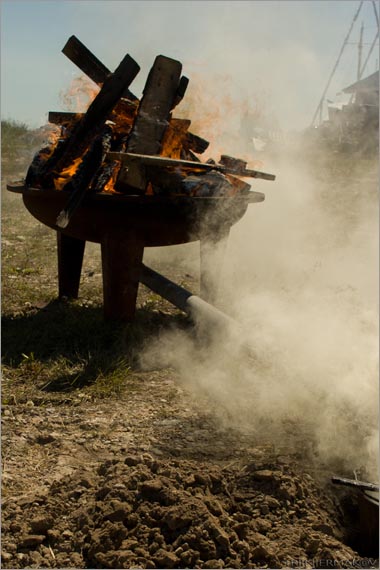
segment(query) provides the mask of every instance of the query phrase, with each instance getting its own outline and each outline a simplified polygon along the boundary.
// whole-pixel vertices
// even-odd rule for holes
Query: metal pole
[[[327,84],[321,97],[321,99],[316,110],[312,120],[311,126],[314,126],[315,121],[318,115],[318,113],[322,113],[322,108],[324,100],[332,79],[334,75],[339,63],[345,47],[349,39],[352,29],[361,9],[363,4],[363,0],[360,3],[358,8],[355,14],[348,33],[344,41],[341,49],[333,69],[328,80]]]
[[[359,481],[335,476],[331,478],[332,483],[337,484],[354,487],[365,490],[375,491],[379,491],[379,485],[361,481]]]
[[[379,28],[379,18],[376,6],[376,4],[375,0],[372,0],[373,9],[374,9],[375,18],[377,23],[377,27]]]
[[[361,67],[362,57],[363,41],[363,37],[364,25],[362,21],[360,32],[358,48],[358,56],[357,75],[357,81],[359,81],[361,77]]]
[[[369,60],[370,57],[372,53],[376,43],[379,37],[379,29],[378,29],[373,41],[371,45],[368,53],[366,58],[360,71],[360,75],[359,80],[362,77]],[[378,61],[376,65],[376,71],[378,67]]]
[[[199,332],[207,336],[210,330],[212,334],[219,333],[225,337],[228,336],[229,342],[237,346],[244,351],[245,356],[256,361],[257,355],[252,347],[247,340],[247,333],[239,323],[224,313],[182,287],[177,285],[157,272],[142,264],[140,278],[140,282],[152,290],[189,315],[197,327]]]
[[[240,325],[233,319],[224,313],[190,292],[143,264],[140,278],[140,282],[152,290],[189,315],[195,322],[200,323],[205,322],[212,325],[219,326],[228,326],[240,331]]]

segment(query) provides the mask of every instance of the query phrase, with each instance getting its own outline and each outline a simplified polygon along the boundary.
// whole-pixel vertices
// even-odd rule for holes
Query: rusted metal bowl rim
[[[241,200],[247,203],[263,202],[265,198],[265,194],[255,191],[249,191],[248,193],[242,194],[238,194],[234,196],[213,196],[209,197],[197,196],[179,196],[171,195],[155,196],[109,193],[104,192],[98,193],[92,193],[85,198],[97,201],[106,201],[111,200],[125,203],[158,204],[182,204],[187,204],[194,201],[194,203],[200,202],[207,203],[218,202],[222,200],[226,202]],[[66,195],[69,197],[71,193],[64,190],[42,189],[25,186],[24,181],[20,180],[7,184],[7,190],[11,192],[27,195],[41,195],[42,192],[48,197],[59,195]]]

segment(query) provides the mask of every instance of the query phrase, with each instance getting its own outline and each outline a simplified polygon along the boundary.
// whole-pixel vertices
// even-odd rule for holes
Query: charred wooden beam
[[[69,39],[62,50],[63,53],[84,73],[96,83],[101,86],[105,81],[107,77],[111,72],[76,36],[72,35]]]
[[[151,155],[158,155],[161,150],[163,137],[169,124],[170,112],[173,106],[180,79],[182,66],[180,62],[163,56],[157,56],[148,76],[133,127],[127,142],[127,152],[140,153]],[[132,186],[144,194],[146,187],[147,181],[140,166],[136,169],[131,166],[127,171],[121,169],[115,189],[125,190]]]
[[[99,170],[98,170],[92,183],[92,188],[94,192],[108,192],[108,185],[114,186],[121,166],[119,162],[115,161],[109,163],[103,164]]]
[[[129,168],[131,164],[139,164],[145,166],[156,167],[160,168],[165,167],[176,167],[194,171],[206,171],[215,170],[227,174],[232,174],[237,176],[253,178],[261,178],[267,180],[275,180],[275,175],[251,169],[247,169],[239,171],[234,169],[230,169],[222,165],[174,159],[160,156],[154,156],[128,152],[129,153],[121,153],[109,152],[106,156],[106,160],[119,160]]]
[[[185,150],[183,147],[181,150],[180,159],[182,160],[186,160],[196,162],[201,162],[198,156],[196,156],[193,152],[189,150]]]
[[[174,101],[173,108],[177,106],[183,98],[187,89],[189,83],[189,79],[185,76],[181,76],[178,87],[176,93]]]
[[[52,152],[51,145],[43,147],[40,151],[38,151],[35,155],[28,169],[25,180],[25,186],[32,187],[41,188],[42,184],[41,173],[47,162],[51,160]],[[63,140],[61,138],[57,143],[56,149],[63,144]]]
[[[111,119],[116,123],[116,131],[120,130],[124,123],[128,123],[131,127],[138,107],[138,103],[130,101],[129,99],[122,97],[116,104],[111,113]],[[85,113],[80,113],[56,111],[50,111],[48,115],[48,122],[59,125],[66,125],[80,120],[84,117]]]
[[[180,62],[163,56],[157,56],[153,66],[149,73],[140,104],[138,113],[130,136],[128,142],[128,152],[156,155],[160,152],[162,138],[167,127],[170,113],[174,102],[179,82],[182,66]]]
[[[129,166],[133,162],[139,163],[144,165],[155,166],[159,168],[164,167],[178,167],[208,171],[216,166],[205,163],[188,161],[175,159],[162,156],[157,156],[153,155],[136,153],[129,151],[125,153],[119,153],[111,152],[107,153],[106,158],[108,160],[119,160],[124,164]]]
[[[50,111],[48,115],[48,122],[53,124],[62,125],[66,125],[78,120],[83,119],[84,113],[63,112],[59,111]]]
[[[133,102],[126,98],[122,97],[117,103],[112,111],[110,116],[110,120],[114,122],[114,133],[120,136],[120,135],[124,136],[129,135],[131,130],[137,113],[138,107],[138,101]]]
[[[201,154],[207,149],[210,143],[204,139],[198,136],[191,133],[187,133],[187,136],[184,145],[184,149],[192,151],[196,153]]]
[[[222,165],[232,171],[238,172],[246,170],[247,162],[227,155],[221,155],[219,162]]]
[[[126,88],[133,80],[136,76],[140,68],[136,62],[127,54],[114,73],[107,78],[103,86],[80,121],[75,127],[70,135],[62,143],[53,154],[51,158],[45,163],[40,173],[44,183],[47,187],[51,186],[55,176],[62,170],[70,165],[77,157],[81,156],[86,149],[90,144],[91,140],[102,128],[108,116],[122,95]]]
[[[69,39],[62,50],[63,53],[84,73],[98,85],[102,86],[111,72],[80,40],[76,36],[72,35]],[[127,86],[124,95],[132,100],[136,100],[137,98],[134,94],[129,91]]]
[[[72,192],[65,207],[58,216],[56,223],[59,228],[65,228],[69,223],[71,218],[75,211],[80,205],[84,198],[88,188],[97,171],[100,167],[104,159],[105,154],[109,149],[111,144],[112,132],[110,127],[106,125],[102,134],[98,135],[94,140],[89,149],[86,153],[74,176],[65,186],[65,190],[71,190]]]

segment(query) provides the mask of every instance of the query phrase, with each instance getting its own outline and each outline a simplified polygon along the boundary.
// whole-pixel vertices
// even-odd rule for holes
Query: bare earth
[[[299,434],[280,447],[261,435],[221,428],[212,402],[193,398],[172,369],[141,371],[132,353],[109,369],[99,355],[99,347],[88,330],[82,353],[69,349],[70,340],[74,345],[87,326],[94,326],[94,336],[104,334],[101,313],[101,273],[97,247],[90,247],[85,262],[80,300],[73,303],[56,303],[55,233],[36,222],[23,207],[21,197],[3,191],[3,364],[2,439],[3,470],[2,559],[3,568],[192,568],[377,567],[377,561],[359,554],[361,544],[355,534],[354,521],[348,517],[329,482],[329,472],[313,461],[306,434]],[[174,323],[187,328],[187,320],[177,311],[141,287],[137,324],[122,334],[138,349],[138,335],[151,334]],[[197,276],[181,273],[181,266],[170,276],[196,290]],[[65,337],[66,314],[71,328]]]

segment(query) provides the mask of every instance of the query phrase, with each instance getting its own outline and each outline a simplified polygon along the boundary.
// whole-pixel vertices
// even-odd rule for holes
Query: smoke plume
[[[348,470],[363,467],[376,479],[378,447],[378,314],[377,297],[378,287],[377,176],[376,163],[364,177],[360,169],[338,176],[331,176],[331,169],[321,173],[315,166],[313,158],[302,147],[288,144],[275,152],[260,155],[266,170],[277,175],[276,182],[253,182],[253,190],[265,191],[266,199],[263,203],[252,204],[243,219],[232,228],[221,279],[222,293],[217,305],[242,324],[244,334],[239,337],[233,331],[199,329],[197,335],[172,330],[162,334],[145,350],[141,360],[143,366],[174,367],[182,384],[197,397],[207,397],[221,423],[273,442],[279,448],[300,438],[308,444],[315,460],[329,463],[331,467],[339,465]],[[251,141],[245,140],[245,148],[224,147],[226,152],[234,156],[250,150]],[[189,250],[189,258],[194,268],[194,248]],[[251,146],[251,156],[258,156]]]

